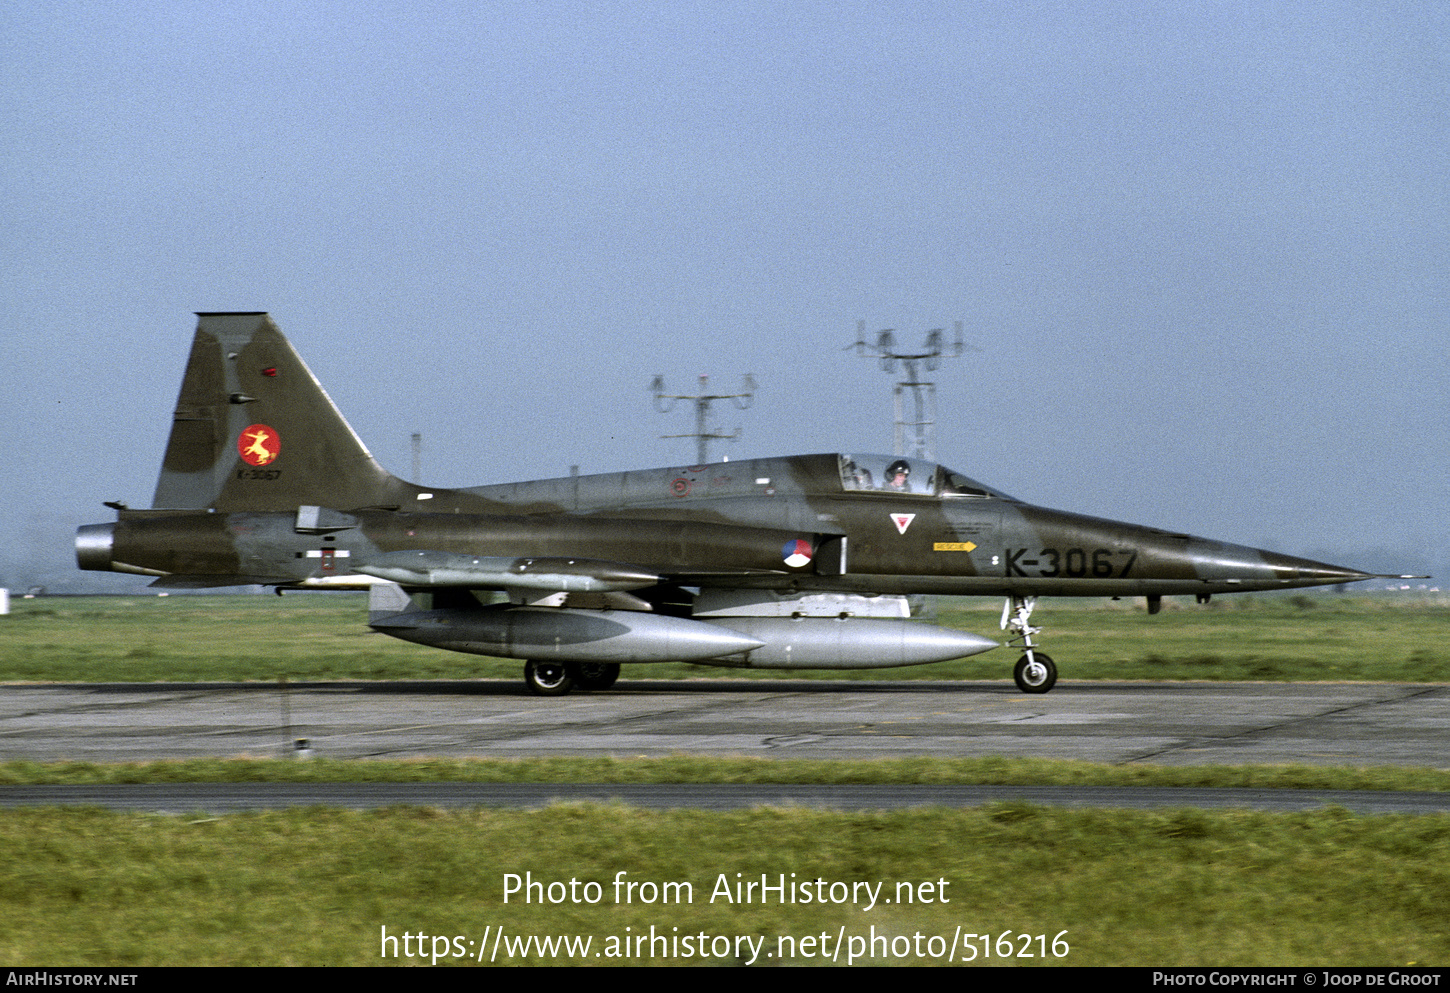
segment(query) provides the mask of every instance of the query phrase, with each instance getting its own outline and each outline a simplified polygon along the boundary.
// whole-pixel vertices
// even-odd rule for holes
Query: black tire
[[[614,685],[620,674],[620,665],[612,663],[592,662],[570,663],[568,669],[576,687],[582,690],[606,690]]]
[[[1014,679],[1021,692],[1032,694],[1044,694],[1052,689],[1057,679],[1057,669],[1051,657],[1041,651],[1033,651],[1032,656],[1036,662],[1035,666],[1031,664],[1028,655],[1024,654],[1017,663],[1014,669]]]
[[[574,679],[565,663],[546,661],[528,661],[525,666],[524,675],[526,685],[532,695],[545,696],[562,696],[568,694],[574,686]]]

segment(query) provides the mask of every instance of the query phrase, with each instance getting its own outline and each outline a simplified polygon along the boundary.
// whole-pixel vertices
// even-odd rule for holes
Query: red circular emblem
[[[249,464],[255,466],[264,466],[275,460],[280,452],[280,437],[277,431],[264,424],[254,424],[244,429],[238,437],[237,446],[240,457]]]
[[[691,481],[684,478],[676,478],[671,484],[671,490],[674,496],[681,497],[688,495],[691,489]]]

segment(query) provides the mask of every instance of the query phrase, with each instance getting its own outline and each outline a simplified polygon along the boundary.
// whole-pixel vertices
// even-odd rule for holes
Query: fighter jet
[[[1349,583],[1372,578],[1369,573],[1189,535],[1033,506],[940,464],[901,456],[833,453],[686,466],[455,489],[425,487],[394,477],[373,458],[267,313],[200,313],[151,509],[114,504],[117,521],[82,526],[75,541],[79,568],[153,576],[157,587],[201,587],[264,584],[278,589],[368,589],[370,627],[395,638],[465,653],[523,660],[528,690],[543,696],[612,686],[624,663],[684,661],[711,666],[770,669],[863,669],[914,665],[971,656],[1000,646],[987,637],[911,619],[911,597],[926,594],[1003,596],[1001,627],[1021,650],[1012,675],[1023,693],[1047,693],[1058,679],[1055,662],[1035,644],[1031,615],[1040,596],[1143,597],[1154,614],[1166,594],[1195,596]]]

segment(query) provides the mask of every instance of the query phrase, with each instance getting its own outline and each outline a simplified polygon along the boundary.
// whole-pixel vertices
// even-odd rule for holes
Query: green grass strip
[[[1249,766],[1121,766],[1065,760],[986,758],[913,758],[848,761],[740,758],[657,758],[564,757],[516,759],[425,759],[402,761],[347,760],[213,759],[119,763],[13,761],[0,764],[0,784],[27,785],[51,784],[74,785],[200,782],[307,782],[696,783],[1090,785],[1435,791],[1450,791],[1450,770],[1393,767]]]
[[[1390,966],[1450,963],[1450,816],[1364,817],[1333,809],[1299,814],[1071,809],[1001,804],[976,809],[846,813],[793,808],[716,813],[647,811],[612,805],[559,805],[537,812],[400,808],[368,812],[312,809],[194,818],[115,814],[91,809],[0,812],[0,959],[8,965],[427,965],[474,964],[505,933],[498,964],[736,964],[758,948],[757,964],[818,964],[845,940],[859,939],[860,964],[943,964],[949,942],[959,961],[970,950],[977,964],[1039,965]],[[868,909],[859,890],[845,902],[723,898],[719,887],[759,881],[867,885],[886,898]],[[509,874],[540,883],[536,899],[503,898]],[[528,937],[589,939],[588,950],[518,945]],[[669,941],[688,934],[708,957]],[[613,883],[620,878],[638,887],[621,895]]]

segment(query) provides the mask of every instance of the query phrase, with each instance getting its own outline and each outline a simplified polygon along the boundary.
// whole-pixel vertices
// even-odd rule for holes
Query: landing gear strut
[[[1058,670],[1050,656],[1035,649],[1031,637],[1042,629],[1030,626],[1029,619],[1038,598],[1011,595],[1005,603],[1000,627],[1010,632],[1009,643],[1020,643],[1025,651],[1014,668],[1014,679],[1019,689],[1024,693],[1039,694],[1047,693],[1055,685]]]

